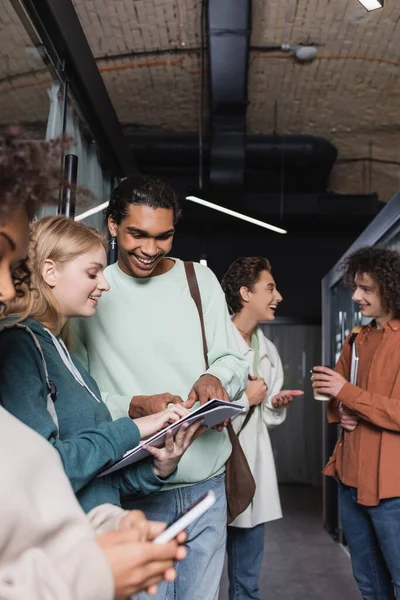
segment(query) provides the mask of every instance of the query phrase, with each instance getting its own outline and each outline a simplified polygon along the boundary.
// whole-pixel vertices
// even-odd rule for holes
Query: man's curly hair
[[[157,177],[145,175],[136,175],[122,180],[119,184],[112,192],[108,207],[103,211],[106,218],[111,217],[118,225],[128,214],[130,204],[137,205],[145,205],[153,209],[173,209],[173,220],[175,226],[181,215],[181,211],[177,194],[170,184]]]
[[[12,126],[0,138],[0,223],[7,221],[17,209],[25,207],[29,220],[32,220],[40,206],[45,205],[57,204],[60,187],[62,183],[61,158],[62,152],[68,145],[68,140],[62,139],[48,141],[24,140],[22,130],[17,126]],[[17,296],[23,296],[23,286],[30,283],[30,273],[27,265],[24,261],[15,271],[13,275]]]
[[[370,246],[361,248],[353,253],[343,261],[341,267],[345,284],[350,285],[354,285],[354,280],[357,274],[367,274],[375,281],[378,286],[382,306],[386,313],[393,313],[395,318],[400,318],[400,253],[396,251],[376,246]]]

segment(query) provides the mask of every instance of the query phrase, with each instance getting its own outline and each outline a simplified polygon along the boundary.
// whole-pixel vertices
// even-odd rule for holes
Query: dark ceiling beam
[[[207,25],[211,88],[211,148],[210,179],[211,185],[241,186],[244,182],[245,160],[245,146],[249,44],[251,28],[251,0],[209,0],[208,4]]]
[[[71,0],[22,0],[23,5],[39,35],[48,54],[60,78],[67,80],[70,89],[93,135],[108,169],[113,175],[121,177],[138,173],[132,152],[126,142],[114,108]]]

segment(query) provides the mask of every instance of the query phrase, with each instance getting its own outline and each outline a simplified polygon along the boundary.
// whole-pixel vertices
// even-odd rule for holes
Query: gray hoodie
[[[105,556],[95,541],[95,531],[80,508],[65,474],[58,454],[47,441],[0,407],[0,599],[6,600],[112,600],[114,596],[112,572]],[[97,510],[96,520],[105,531],[104,520],[99,515]],[[115,518],[116,514],[108,509],[108,516]]]

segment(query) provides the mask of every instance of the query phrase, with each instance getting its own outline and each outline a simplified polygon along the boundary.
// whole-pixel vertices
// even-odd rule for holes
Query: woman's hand
[[[143,542],[152,540],[163,532],[166,526],[166,524],[162,522],[148,521],[144,513],[138,510],[125,511],[126,512],[122,518],[120,519],[118,529],[121,530],[132,530],[136,532],[137,540]]]
[[[186,534],[180,534],[177,539],[166,544],[155,544],[151,541],[138,541],[139,532],[134,528],[131,529],[107,533],[97,537],[96,541],[104,553],[109,563],[113,575],[115,590],[114,600],[125,600],[131,595],[145,590],[149,595],[154,595],[157,590],[157,584],[163,580],[172,581],[176,578],[176,572],[173,567],[175,561],[183,560],[186,556],[187,552],[185,548],[179,545],[185,542]]]
[[[189,412],[189,410],[180,404],[174,404],[162,411],[148,416],[136,419],[134,421],[140,432],[140,440],[146,439],[171,424],[186,416]]]
[[[157,537],[165,530],[167,525],[165,522],[151,521],[148,520],[143,512],[139,510],[126,511],[124,516],[120,520],[118,530],[133,530],[136,541],[144,542],[147,541],[152,541]],[[180,545],[186,542],[187,536],[186,532],[181,532],[176,539]]]
[[[267,394],[268,388],[265,382],[262,378],[251,377],[247,384],[246,393],[250,406],[261,404],[264,400]]]
[[[282,390],[273,397],[271,401],[274,408],[278,409],[279,408],[285,407],[293,401],[293,397],[300,396],[304,394],[304,392],[300,390]]]
[[[167,431],[165,442],[165,447],[160,449],[150,446],[145,446],[145,448],[154,458],[154,471],[157,476],[161,478],[165,478],[172,474],[176,469],[178,464],[184,453],[190,445],[190,444],[207,430],[207,427],[202,425],[200,419],[190,426],[186,423],[181,426],[174,439],[172,431]]]

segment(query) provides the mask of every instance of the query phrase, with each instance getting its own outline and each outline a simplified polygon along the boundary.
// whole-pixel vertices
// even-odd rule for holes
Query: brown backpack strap
[[[203,313],[201,298],[200,292],[197,279],[193,262],[184,262],[185,271],[191,296],[197,308],[199,316],[201,328],[202,335],[203,351],[205,361],[206,369],[210,368],[209,367],[208,354],[208,349],[206,337]]]
[[[209,368],[208,353],[208,348],[206,338],[202,305],[200,292],[196,275],[193,262],[184,262],[185,270],[191,296],[198,310],[202,334],[203,350],[206,367],[207,370]],[[231,435],[239,435],[241,433],[248,423],[255,410],[255,406],[251,406],[249,410],[238,434],[235,434],[230,421],[228,425],[228,430]]]
[[[248,411],[244,421],[240,429],[237,434],[239,436],[242,432],[250,420],[250,419],[254,413],[256,406],[251,406]]]
[[[228,509],[227,508],[228,524],[230,523],[249,506],[254,496],[256,485],[246,458],[237,436],[230,421],[227,426],[227,430],[232,447],[232,453],[226,464],[226,477],[225,481]],[[204,357],[206,368],[209,369],[208,352],[200,292],[193,262],[184,262],[185,270],[191,296],[197,308],[200,320],[202,336]]]

